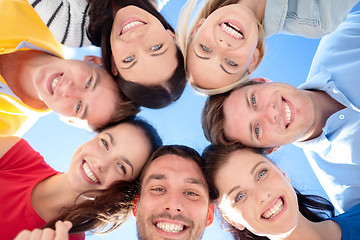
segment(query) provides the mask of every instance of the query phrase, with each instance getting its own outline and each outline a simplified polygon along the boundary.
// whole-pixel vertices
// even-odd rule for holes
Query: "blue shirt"
[[[324,91],[330,96],[345,106],[345,108],[335,113],[328,118],[320,136],[314,139],[307,141],[293,143],[302,148],[303,148],[311,166],[329,198],[337,210],[341,213],[348,210],[360,202],[360,11],[349,15],[345,22],[333,33],[326,36],[321,40],[313,61],[308,77],[307,82],[299,87],[301,89],[315,89]]]
[[[277,33],[281,33],[298,35],[310,38],[319,38],[334,31],[340,23],[342,23],[350,11],[359,0],[267,0],[264,19],[264,24],[265,36],[267,37]]]
[[[338,224],[341,229],[341,240],[355,240],[359,239],[360,233],[360,203],[345,213],[337,216],[333,218],[330,218],[330,220],[334,221]]]

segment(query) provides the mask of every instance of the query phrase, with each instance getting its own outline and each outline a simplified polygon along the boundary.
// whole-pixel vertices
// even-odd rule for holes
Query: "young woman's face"
[[[256,47],[258,42],[258,27],[256,18],[250,10],[237,4],[233,4],[218,9],[212,13],[205,19],[201,19],[191,34],[192,38],[187,53],[187,69],[189,74],[196,86],[206,89],[214,89],[226,86],[236,81],[243,76],[245,72],[254,70],[258,61],[259,51]]]
[[[215,176],[215,183],[220,192],[220,196],[218,200],[219,207],[226,218],[231,221],[234,226],[241,229],[242,225],[255,234],[265,236],[286,234],[293,230],[298,221],[299,215],[297,200],[294,190],[290,184],[290,181],[282,171],[262,155],[256,154],[249,150],[245,149],[233,152],[226,163],[218,171]]]
[[[113,55],[112,69],[114,74],[119,73],[125,80],[145,85],[160,85],[168,80],[174,72],[177,66],[175,36],[170,30],[166,30],[158,19],[146,11],[136,6],[128,6],[119,10],[115,15],[110,37],[111,47]]]
[[[67,175],[69,180],[72,185],[74,190],[81,193],[87,190],[98,189],[106,189],[113,181],[122,180],[130,181],[138,177],[143,166],[150,154],[151,148],[149,140],[146,137],[142,129],[131,124],[127,123],[123,123],[100,133],[90,141],[84,144],[77,149],[74,155]]]
[[[117,89],[116,83],[110,75],[101,67],[89,62],[74,60],[62,60],[44,65],[38,68],[34,73],[33,82],[40,98],[44,101],[47,106],[57,113],[64,116],[77,118],[86,120],[90,126],[97,127],[102,126],[109,121],[115,110],[116,101],[121,101],[116,93]]]

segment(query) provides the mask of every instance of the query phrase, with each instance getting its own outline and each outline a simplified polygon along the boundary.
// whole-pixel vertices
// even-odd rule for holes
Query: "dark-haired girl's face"
[[[176,56],[176,37],[170,30],[166,30],[158,19],[154,16],[141,8],[134,6],[128,6],[119,10],[115,15],[110,37],[112,53],[112,71],[114,75],[120,74],[125,80],[149,86],[154,85],[160,85],[168,80],[174,72],[178,63]]]
[[[69,171],[67,174],[69,180],[72,184],[73,189],[80,193],[87,190],[98,189],[105,189],[115,181],[120,180],[130,181],[137,178],[143,166],[151,153],[151,148],[150,143],[142,129],[129,123],[121,123],[102,132],[97,135],[91,140],[78,148],[75,153],[72,160]]]
[[[277,236],[291,233],[297,224],[299,219],[299,214],[296,195],[290,183],[290,181],[283,172],[265,157],[246,149],[233,152],[229,157],[226,163],[222,165],[215,175],[215,182],[220,194],[218,201],[219,207],[226,218],[236,227],[240,229],[245,227],[256,235],[267,236]]]

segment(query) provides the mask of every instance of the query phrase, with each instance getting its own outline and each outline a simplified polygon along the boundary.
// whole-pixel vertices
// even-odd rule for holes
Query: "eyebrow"
[[[91,91],[94,92],[94,90],[95,90],[97,86],[100,81],[99,75],[95,72],[93,75],[94,77],[94,83],[92,88]],[[82,115],[80,118],[81,119],[86,119],[88,114],[88,105],[86,105]]]
[[[164,54],[168,49],[167,47],[163,52],[157,53],[153,53],[149,55],[151,56],[159,56]]]
[[[167,175],[166,177],[165,174],[154,174],[150,175],[147,179],[146,178],[145,185],[149,183],[150,181],[155,180],[160,180],[167,179]]]
[[[199,58],[205,60],[209,60],[210,58],[209,57],[205,57],[198,55],[196,51],[194,50],[195,55]]]
[[[254,172],[258,166],[266,162],[263,160],[254,165],[254,167],[250,170],[250,174],[253,175]],[[230,196],[236,189],[240,188],[240,185],[238,185],[234,186],[228,193],[227,196]]]
[[[188,178],[183,181],[186,183],[194,184],[198,185],[205,186],[204,182],[199,179],[193,178]]]

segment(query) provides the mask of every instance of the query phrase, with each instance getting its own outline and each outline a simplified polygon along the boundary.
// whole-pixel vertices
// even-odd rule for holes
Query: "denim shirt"
[[[299,89],[314,90],[320,90],[325,92],[331,97],[343,105],[345,108],[333,114],[328,118],[320,136],[307,141],[293,143],[297,146],[303,148],[305,154],[319,181],[337,210],[341,213],[348,210],[360,202],[360,180],[359,176],[360,170],[360,81],[360,12],[349,14],[349,16],[342,25],[334,32],[326,36],[321,40],[310,70],[307,82],[300,86]]]
[[[359,0],[267,0],[265,12],[264,23],[265,36],[268,37],[274,34],[279,33],[298,35],[309,38],[319,38],[336,30],[339,24],[343,22],[347,15]]]

